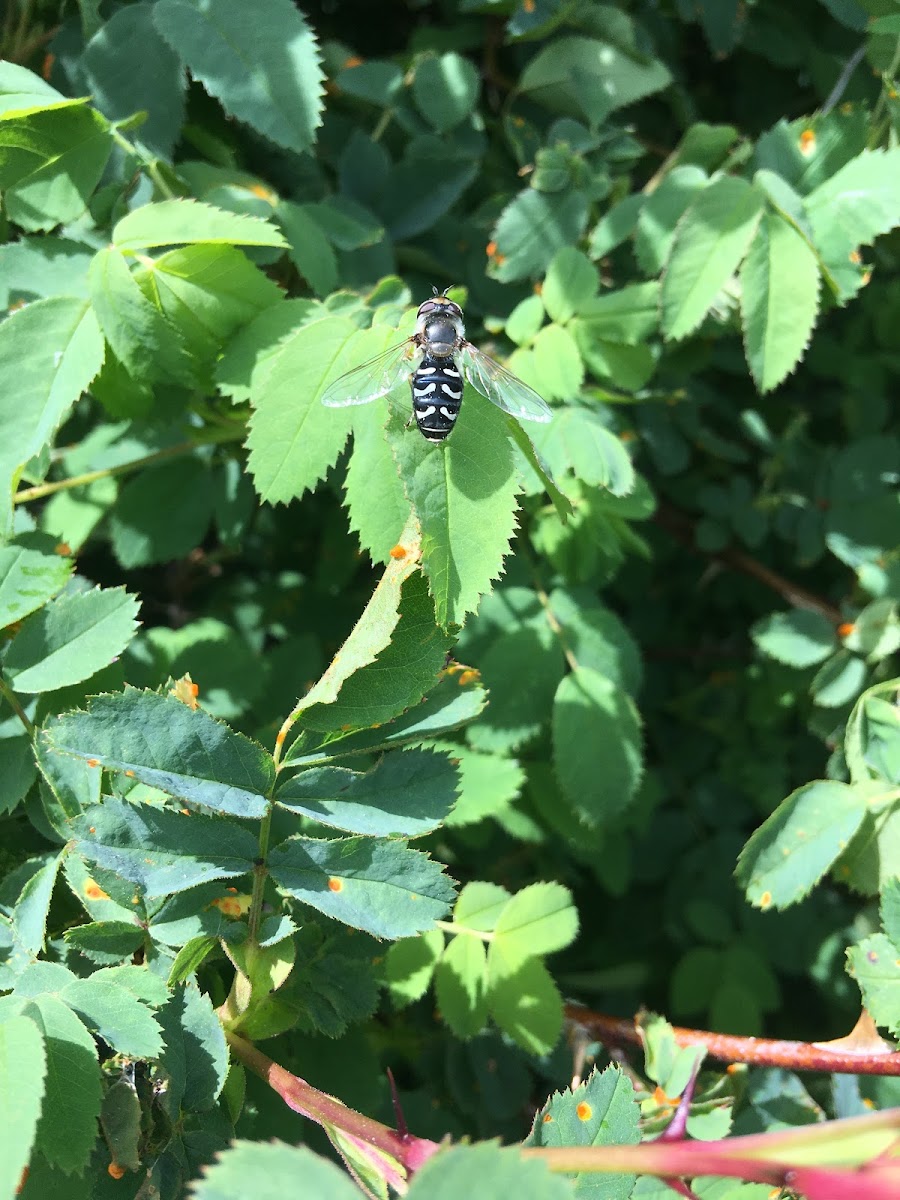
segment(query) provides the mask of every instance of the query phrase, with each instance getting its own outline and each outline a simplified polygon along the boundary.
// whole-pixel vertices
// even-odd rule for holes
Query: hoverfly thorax
[[[443,297],[437,297],[423,303],[418,310],[416,332],[427,347],[429,353],[438,357],[447,357],[455,351],[465,336],[462,310],[456,303]]]

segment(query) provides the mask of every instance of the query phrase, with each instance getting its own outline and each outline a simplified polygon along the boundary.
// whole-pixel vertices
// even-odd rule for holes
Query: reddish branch
[[[753,577],[778,594],[793,606],[818,612],[836,625],[840,625],[844,618],[840,610],[828,601],[785,578],[741,550],[729,547],[717,552],[702,552],[696,545],[693,522],[687,515],[667,504],[661,504],[654,515],[655,522],[685,545],[715,562]]]
[[[675,1027],[673,1031],[678,1046],[704,1045],[709,1056],[720,1061],[758,1066],[783,1067],[787,1069],[874,1075],[900,1076],[900,1052],[891,1052],[888,1047],[856,1050],[834,1047],[828,1044],[748,1037]],[[642,1045],[640,1026],[632,1019],[617,1018],[569,1004],[566,1008],[566,1018],[576,1026],[607,1046]]]

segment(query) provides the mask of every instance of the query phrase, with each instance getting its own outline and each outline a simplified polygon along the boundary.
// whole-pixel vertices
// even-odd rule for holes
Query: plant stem
[[[790,1070],[811,1070],[839,1073],[900,1076],[900,1052],[879,1051],[875,1047],[867,1054],[862,1046],[858,1049],[833,1048],[827,1043],[813,1043],[722,1034],[711,1031],[673,1027],[676,1044],[682,1047],[704,1045],[709,1056],[724,1062],[783,1068]],[[641,1033],[635,1020],[610,1016],[569,1003],[565,1009],[566,1019],[606,1045],[642,1045]]]
[[[100,479],[115,477],[169,458],[190,453],[200,445],[207,444],[216,444],[240,440],[244,435],[244,428],[212,430],[202,440],[180,443],[128,462],[86,473],[66,479],[38,485],[18,491],[13,498],[13,504],[27,503],[63,491],[87,485]]]
[[[268,874],[266,859],[270,837],[273,812],[273,799],[269,796],[269,806],[261,823],[258,842],[259,848],[259,856],[254,868],[253,886],[248,917],[248,938],[251,943],[257,943],[261,920],[266,878]]]
[[[534,582],[535,592],[543,608],[548,625],[557,638],[571,671],[575,672],[579,671],[579,664],[569,644],[564,630],[552,610],[549,597],[539,576],[536,564],[531,563]]]
[[[9,704],[24,726],[29,737],[33,742],[35,737],[35,727],[26,714],[15,694],[4,680],[0,676],[0,694]]]

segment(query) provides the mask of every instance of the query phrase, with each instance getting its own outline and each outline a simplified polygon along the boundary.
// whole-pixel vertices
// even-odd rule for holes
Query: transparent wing
[[[480,393],[504,411],[516,418],[546,423],[552,416],[552,411],[534,390],[497,362],[481,352],[470,343],[465,342],[459,354],[469,381]]]
[[[422,355],[422,351],[413,338],[409,338],[379,355],[342,375],[324,391],[321,402],[328,407],[340,407],[365,404],[387,395],[405,378],[409,377]]]

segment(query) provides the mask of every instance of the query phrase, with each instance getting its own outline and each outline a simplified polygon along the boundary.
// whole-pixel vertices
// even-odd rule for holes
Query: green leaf
[[[20,893],[13,912],[13,922],[17,936],[22,945],[35,957],[41,953],[45,947],[46,925],[52,894],[64,855],[50,857],[43,867],[32,875]]]
[[[30,739],[23,732],[22,736],[4,737],[0,742],[0,752],[2,750],[3,772],[0,776],[0,813],[11,813],[27,795],[35,780],[36,775],[34,750]]]
[[[457,1038],[469,1039],[480,1033],[487,1023],[488,1014],[485,946],[480,939],[466,934],[458,934],[450,942],[437,964],[434,974],[435,996],[442,1018]]]
[[[31,300],[56,296],[87,298],[87,274],[94,252],[80,242],[50,235],[37,235],[32,237],[24,236],[17,241],[0,246],[0,306],[11,309],[17,299]]]
[[[407,1194],[407,1200],[457,1200],[465,1196],[514,1196],[519,1200],[571,1200],[571,1188],[565,1180],[551,1174],[544,1162],[523,1159],[517,1147],[500,1148],[494,1144],[482,1143],[474,1146],[460,1146],[444,1149],[418,1170]]]
[[[339,279],[337,258],[325,234],[317,223],[301,206],[290,201],[283,201],[278,205],[277,213],[288,240],[290,257],[299,272],[318,296],[326,296],[336,288]]]
[[[395,1008],[400,1008],[413,1002],[424,995],[431,981],[435,967],[445,948],[445,935],[440,929],[433,929],[412,938],[398,940],[388,947],[384,963],[384,980]]]
[[[125,254],[150,248],[183,244],[284,247],[287,243],[279,230],[268,222],[245,214],[225,211],[212,205],[192,199],[174,199],[156,203],[146,204],[133,210],[116,223],[112,235],[112,245]]]
[[[496,251],[491,260],[490,274],[503,283],[537,275],[546,270],[557,251],[577,241],[585,228],[588,214],[588,201],[585,193],[572,189],[547,195],[528,188],[513,199],[503,211],[493,231],[492,238]]]
[[[525,772],[515,760],[479,752],[450,742],[438,743],[436,747],[449,753],[458,764],[460,775],[460,794],[458,800],[446,819],[445,824],[457,827],[474,824],[507,808],[520,794],[525,778]]]
[[[69,928],[64,932],[65,942],[92,961],[104,965],[112,965],[130,960],[145,944],[145,933],[138,924],[121,921],[97,921]]]
[[[660,288],[657,281],[632,285],[588,300],[580,309],[577,320],[573,322],[572,329],[578,341],[580,333],[593,338],[599,337],[610,341],[632,345],[640,344],[657,332],[659,321]]]
[[[518,345],[525,345],[531,341],[543,324],[545,313],[544,304],[540,295],[533,294],[520,301],[513,310],[506,322],[505,331],[507,337]]]
[[[409,143],[403,161],[391,170],[378,197],[378,210],[387,214],[385,223],[389,236],[396,241],[407,240],[431,229],[439,219],[450,211],[478,174],[478,161],[466,146],[434,135],[424,135]],[[381,258],[384,271],[393,260]]]
[[[212,367],[225,342],[235,331],[281,300],[280,289],[238,250],[229,246],[191,245],[164,254],[150,265],[144,265],[135,272],[134,278],[149,301],[155,305],[176,329],[193,361],[196,375],[212,386]],[[208,373],[201,370],[208,363]]]
[[[19,1187],[23,1172],[28,1163],[36,1136],[45,1084],[47,1065],[42,1037],[34,1021],[18,1014],[0,1022],[0,1143],[0,1196],[13,1197]]]
[[[301,765],[308,762],[317,763],[330,758],[340,758],[390,749],[409,743],[414,743],[455,730],[471,721],[481,713],[486,703],[486,693],[468,680],[463,688],[455,678],[445,676],[425,698],[402,715],[383,725],[335,737],[324,746],[310,748],[304,738],[295,742],[283,759],[284,765]]]
[[[571,1090],[554,1093],[535,1117],[531,1132],[524,1142],[526,1146],[553,1147],[637,1145],[640,1141],[640,1109],[631,1082],[621,1069],[611,1065],[601,1072],[595,1069],[581,1085]],[[574,1196],[593,1200],[629,1200],[635,1183],[635,1175],[582,1172],[574,1176]]]
[[[83,101],[66,98],[38,75],[9,60],[0,61],[0,113],[6,119],[15,116],[22,116],[32,112],[61,107],[67,107],[83,103]]]
[[[490,1013],[500,1029],[529,1054],[540,1055],[549,1053],[556,1044],[562,1030],[563,1010],[562,1001],[556,986],[545,965],[539,959],[531,958],[510,972],[499,966],[503,956],[496,943],[492,943],[488,953],[488,1001]]]
[[[807,348],[818,313],[819,273],[815,255],[805,239],[787,222],[777,214],[766,213],[741,270],[741,303],[745,344],[748,362],[759,392],[773,390],[795,368]]]
[[[633,695],[637,695],[642,677],[641,653],[626,625],[611,611],[598,603],[591,589],[567,589],[557,588],[550,595],[550,608],[561,628],[565,642],[579,665],[590,668],[603,674]]]
[[[113,143],[109,124],[96,111],[80,106],[41,112],[19,119],[8,117],[0,126],[0,187],[4,192],[5,209],[9,219],[26,231],[49,230],[58,225],[72,222],[83,214],[105,169]]]
[[[636,708],[630,697],[610,679],[597,671],[579,665],[579,669],[565,676],[557,689],[553,707],[553,758],[555,772],[564,793],[576,812],[587,825],[594,826],[610,820],[622,812],[632,800],[643,771],[640,723]]]
[[[212,515],[213,496],[207,467],[196,457],[184,457],[179,460],[148,468],[128,481],[121,491],[111,514],[110,525],[113,549],[121,565],[127,569],[183,558],[199,545],[207,531]]]
[[[73,561],[69,556],[56,552],[54,539],[38,533],[24,533],[0,548],[0,629],[20,620],[46,603],[64,587],[72,571]]]
[[[348,466],[344,486],[351,527],[358,535],[362,547],[368,551],[375,562],[390,563],[390,551],[398,544],[410,512],[409,504],[397,466],[385,437],[383,426],[384,415],[371,406],[354,415],[353,450]]]
[[[628,47],[617,45],[611,41],[569,36],[558,38],[538,52],[525,69],[519,81],[519,88],[550,108],[577,117],[585,117],[595,126],[611,113],[668,86],[672,76],[662,63]]]
[[[412,86],[413,98],[419,110],[432,127],[440,132],[446,132],[469,116],[476,104],[480,84],[478,72],[469,60],[452,51],[439,56],[425,58],[416,68]]]
[[[250,398],[253,373],[258,367],[261,378],[277,358],[282,340],[294,334],[300,326],[322,315],[319,305],[310,299],[294,299],[284,301],[265,309],[231,340],[217,364],[216,377],[220,392],[236,401],[246,401]]]
[[[866,664],[862,659],[842,648],[825,661],[810,685],[810,691],[817,705],[828,708],[838,708],[854,700],[864,688],[867,676]]]
[[[191,384],[194,377],[193,368],[177,330],[170,324],[156,306],[144,296],[121,251],[114,246],[98,251],[90,271],[90,281],[92,305],[103,333],[115,355],[133,378],[149,383],[156,382]]]
[[[346,317],[334,316],[303,326],[280,343],[276,354],[254,372],[251,385],[253,412],[247,444],[250,451],[249,468],[261,498],[270,503],[286,502],[312,489],[334,463],[344,446],[350,426],[349,410],[326,408],[320,401],[326,385],[357,361],[365,361],[366,355],[360,353],[360,345],[372,343],[368,330],[362,335]]]
[[[389,440],[406,492],[421,529],[422,560],[434,601],[436,618],[441,628],[463,623],[467,613],[474,611],[480,598],[500,572],[515,526],[516,495],[519,487],[504,418],[491,404],[477,399],[470,388],[451,438],[436,447],[410,431],[395,416],[388,424]]]
[[[275,848],[269,855],[268,864],[274,883],[295,898],[334,919],[381,938],[398,939],[429,929],[447,912],[455,892],[441,865],[399,841],[365,838],[351,838],[326,841],[294,836]]]
[[[343,1170],[304,1147],[286,1145],[280,1142],[236,1141],[216,1156],[215,1162],[205,1168],[202,1176],[194,1184],[195,1200],[246,1200],[247,1180],[253,1179],[254,1200],[282,1200],[300,1185],[310,1194],[325,1200],[358,1200],[359,1190]]]
[[[362,773],[339,767],[314,768],[286,780],[276,791],[276,803],[290,811],[302,814],[328,826],[364,835],[417,837],[438,827],[456,800],[459,782],[457,773],[447,756],[424,750],[407,750],[385,756],[372,770]]]
[[[678,223],[698,193],[708,186],[707,173],[698,166],[688,164],[676,167],[665,176],[658,187],[647,197],[638,218],[635,236],[635,254],[642,272],[647,276],[655,276],[660,272],[668,259]]]
[[[234,878],[250,873],[258,853],[257,839],[241,826],[223,819],[184,814],[107,799],[103,804],[72,820],[77,851],[85,858],[135,884],[146,898],[165,897],[210,881]]]
[[[169,1097],[173,1112],[205,1111],[213,1107],[224,1085],[228,1067],[228,1050],[221,1021],[214,1009],[210,997],[191,984],[173,989],[158,1014],[166,1046],[159,1065],[171,1081]]]
[[[751,636],[756,646],[769,657],[790,666],[802,668],[820,663],[839,647],[834,626],[830,620],[821,613],[804,609],[795,609],[784,613],[775,613],[756,622],[751,629]]]
[[[691,203],[679,222],[662,285],[662,324],[667,337],[674,340],[682,339],[694,331],[706,315],[720,292],[737,270],[754,238],[764,210],[763,197],[749,184],[739,177],[723,176],[709,184]]]
[[[177,797],[219,812],[245,817],[261,817],[266,812],[267,796],[276,778],[271,757],[256,743],[223,725],[201,709],[195,711],[173,698],[129,688],[124,693],[94,697],[85,712],[68,713],[47,723],[43,736],[51,750],[96,762],[107,770],[126,772],[129,777]]]
[[[638,220],[647,199],[642,193],[633,193],[610,207],[599,220],[590,235],[589,254],[591,259],[600,260],[621,244],[635,232]]]
[[[86,45],[79,62],[95,104],[111,121],[124,120],[138,110],[146,112],[146,119],[138,131],[138,138],[152,153],[169,158],[179,136],[184,117],[185,79],[178,57],[158,33],[153,23],[151,3],[138,3],[114,12]]]
[[[900,948],[886,936],[880,933],[872,935],[847,951],[851,972],[859,984],[864,1004],[877,1024],[883,1026],[896,1036],[900,1036]]]
[[[103,342],[94,314],[84,301],[59,297],[34,302],[12,314],[0,326],[0,513],[0,525],[9,505],[8,497],[19,468],[48,443],[71,407],[95,377],[103,362]]]
[[[569,246],[558,251],[548,266],[540,298],[548,314],[553,321],[564,323],[577,313],[581,312],[585,305],[596,296],[599,286],[598,272],[589,258],[573,247]]]
[[[157,27],[195,77],[213,97],[219,100],[228,114],[245,122],[277,144],[300,154],[310,149],[321,118],[323,82],[316,41],[306,19],[289,0],[269,0],[248,25],[245,5],[239,0],[160,0],[152,10]]]
[[[806,198],[805,204],[815,243],[839,282],[839,299],[844,300],[855,294],[861,283],[861,275],[850,259],[859,246],[870,244],[880,235],[894,228],[900,221],[896,198],[900,184],[900,148],[886,151],[865,151],[848,162],[811,192]]]
[[[741,852],[735,874],[750,903],[759,908],[784,908],[802,899],[822,877],[849,844],[865,818],[868,809],[866,788],[828,780],[818,780],[797,789],[780,805],[753,834]]]
[[[535,883],[523,889],[512,897],[501,913],[494,928],[494,941],[501,941],[503,958],[507,968],[514,968],[529,958],[542,956],[564,948],[574,940],[578,930],[578,916],[568,889],[557,883]]]
[[[3,663],[3,672],[15,691],[26,693],[37,693],[55,690],[87,679],[114,660],[123,651],[137,630],[138,599],[121,588],[102,589],[96,588],[89,591],[65,594],[54,599],[27,619],[13,640]]]
[[[122,1078],[108,1086],[103,1097],[100,1119],[101,1128],[113,1162],[120,1167],[135,1171],[140,1170],[140,1148],[142,1128],[142,1107],[133,1083]]]
[[[584,366],[576,343],[571,332],[559,324],[548,324],[538,332],[530,351],[518,351],[511,360],[511,366],[517,371],[516,363],[522,354],[532,354],[533,367],[539,393],[548,400],[573,398],[578,394],[584,381]]]
[[[336,731],[350,727],[358,729],[388,721],[419,701],[434,686],[454,639],[435,627],[433,606],[424,577],[417,570],[403,584],[398,608],[392,608],[390,591],[379,594],[375,606],[371,603],[329,669],[304,698],[300,724],[305,730]]]
[[[599,414],[582,407],[570,407],[558,412],[552,421],[535,434],[536,446],[558,478],[571,473],[585,484],[607,488],[614,496],[626,496],[634,487],[635,476],[630,457],[622,442],[604,424]]]
[[[313,221],[324,233],[333,246],[340,250],[348,251],[376,245],[382,241],[385,233],[384,224],[367,208],[341,193],[326,197],[322,203],[301,205],[301,211]]]
[[[52,994],[42,994],[27,1003],[21,1013],[37,1025],[43,1036],[47,1067],[44,1098],[36,1139],[36,1147],[47,1162],[68,1174],[84,1171],[97,1137],[97,1123],[101,1102],[101,1086],[95,1041],[80,1020],[65,1003]]]
[[[159,1058],[162,1048],[159,1026],[144,1004],[110,981],[94,977],[75,979],[58,992],[59,997],[78,1015],[91,1031],[103,1039],[115,1052],[135,1058]]]
[[[889,939],[896,943],[900,943],[900,874],[887,883],[882,892],[880,906],[882,923],[885,932]]]

